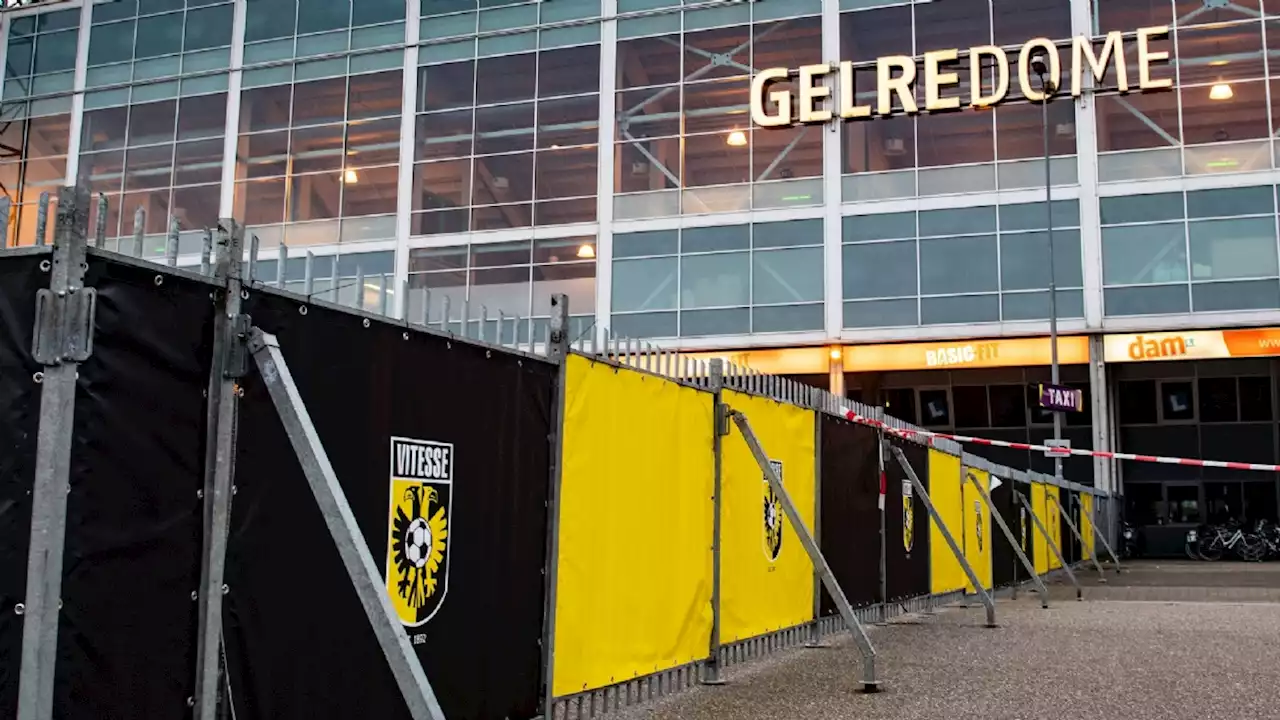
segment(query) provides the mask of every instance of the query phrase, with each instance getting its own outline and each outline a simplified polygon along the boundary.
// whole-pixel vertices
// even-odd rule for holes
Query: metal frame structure
[[[1030,500],[1019,490],[1015,487],[1013,491],[1018,499],[1026,509],[1034,524],[1039,530],[1047,545],[1057,558],[1076,589],[1077,600],[1083,600],[1082,589],[1070,565],[1066,562],[1057,545],[1050,537],[1040,518],[1036,514]]]
[[[892,454],[912,483],[915,492],[925,505],[932,519],[942,534],[953,554],[961,566],[984,606],[986,611],[986,626],[990,628],[997,627],[994,601],[988,592],[965,556],[963,551],[936,509],[925,487],[918,477],[902,450],[885,439],[882,443],[882,447]]]
[[[1023,551],[1020,542],[1016,539],[999,510],[995,506],[987,489],[982,487],[974,475],[964,471],[970,466],[965,465],[961,467],[964,480],[972,484],[976,489],[989,510],[995,522],[1003,533],[1013,549],[1018,559],[1033,581],[1041,600],[1042,608],[1049,608],[1049,597],[1047,589],[1036,572],[1033,564]],[[1014,587],[1018,586],[1015,581]]]
[[[725,387],[724,360],[714,357],[709,364],[709,389],[713,395],[713,525],[712,550],[713,555],[711,600],[712,610],[712,627],[709,645],[709,654],[700,683],[708,685],[719,685],[725,683],[720,676],[721,654],[721,607],[722,575],[721,559],[722,547],[722,517],[723,439],[728,431],[728,422],[723,401],[723,391]]]
[[[1071,518],[1069,514],[1056,497],[1046,494],[1047,501],[1052,501],[1060,515],[1081,545],[1082,551],[1085,546],[1084,540],[1075,523]],[[1106,580],[1105,574],[1101,566],[1097,561],[1096,552],[1091,554],[1089,559],[1092,561],[1099,575],[1099,582],[1105,584]]]
[[[52,255],[40,266],[50,274],[49,288],[38,291],[32,357],[45,368],[32,378],[42,385],[32,498],[31,529],[24,600],[14,610],[24,616],[19,677],[18,720],[49,720],[53,714],[54,681],[66,535],[70,468],[78,366],[92,354],[96,292],[83,286],[87,254],[88,194],[86,188],[60,188]]]
[[[800,516],[791,498],[770,462],[747,418],[742,412],[726,407],[726,415],[734,422],[773,491],[780,500],[786,514],[816,570],[821,574],[822,581],[837,607],[846,627],[858,646],[863,658],[863,671],[862,690],[867,693],[879,692],[880,686],[876,672],[876,652],[867,634],[821,552],[814,538]]]
[[[563,431],[567,384],[567,360],[570,349],[568,333],[569,299],[565,294],[554,294],[551,299],[550,337],[547,348],[549,357],[558,363],[554,403],[555,422],[552,427],[552,465],[550,469],[548,507],[548,528],[545,570],[546,578],[542,646],[543,689],[542,704],[543,718],[553,717],[554,693],[553,687],[556,613],[557,605],[561,482],[563,475]]]

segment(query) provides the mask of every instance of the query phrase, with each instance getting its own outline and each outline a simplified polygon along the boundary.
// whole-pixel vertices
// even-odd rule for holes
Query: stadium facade
[[[1280,457],[1280,279],[1276,185],[1280,177],[1280,91],[1269,64],[1280,57],[1280,3],[1275,0],[706,0],[238,0],[8,3],[4,19],[0,184],[10,201],[8,243],[35,243],[41,194],[80,180],[107,197],[106,243],[131,247],[137,229],[148,255],[162,255],[171,223],[181,232],[180,264],[198,262],[202,230],[224,216],[244,221],[262,244],[258,273],[273,278],[280,245],[286,246],[285,284],[301,290],[309,262],[314,290],[366,308],[496,337],[540,338],[552,292],[567,293],[579,335],[621,334],[690,353],[726,356],[878,404],[927,428],[1025,442],[1049,438],[1052,424],[1028,388],[1049,378],[1050,265],[1054,270],[1063,379],[1084,391],[1084,409],[1067,415],[1065,434],[1075,447],[1273,463]],[[1071,458],[1067,478],[1125,490],[1131,520],[1174,538],[1190,523],[1227,517],[1275,519],[1279,489],[1275,475]],[[1028,52],[1055,47],[1060,90],[1045,107]],[[1046,458],[991,448],[996,461],[1048,470]]]

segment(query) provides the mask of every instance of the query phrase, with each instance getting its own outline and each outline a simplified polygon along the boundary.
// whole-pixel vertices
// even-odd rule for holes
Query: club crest
[[[983,515],[980,500],[974,500],[976,536],[977,547],[979,552],[983,552],[984,542],[984,530]]]
[[[913,487],[910,481],[902,481],[902,508],[903,544],[905,551],[909,554],[913,549],[915,537],[914,508],[914,494]]]
[[[1021,544],[1024,555],[1028,550],[1027,516],[1026,508],[1022,507],[1020,510],[1020,532]]]
[[[770,484],[767,475],[762,474],[763,481],[764,503],[763,509],[764,551],[769,562],[775,562],[781,551],[784,511],[780,501]],[[780,481],[784,481],[782,461],[770,460],[770,465]]]
[[[412,627],[422,626],[435,615],[447,595],[450,548],[453,542],[451,505],[453,472],[453,444],[394,437],[391,441],[388,540],[385,581],[387,591],[402,624]]]

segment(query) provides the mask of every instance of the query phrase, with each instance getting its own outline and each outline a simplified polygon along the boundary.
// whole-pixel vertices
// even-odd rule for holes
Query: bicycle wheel
[[[1201,537],[1197,551],[1201,558],[1206,561],[1216,561],[1220,560],[1223,554],[1225,546],[1222,538],[1219,534],[1215,534],[1209,537]]]

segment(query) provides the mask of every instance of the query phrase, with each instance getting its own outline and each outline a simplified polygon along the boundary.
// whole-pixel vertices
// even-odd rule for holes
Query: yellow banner
[[[846,372],[1010,367],[1050,365],[1052,356],[1052,347],[1047,337],[1006,339],[949,341],[847,346],[843,348],[843,367]],[[1088,338],[1081,336],[1067,336],[1058,338],[1059,364],[1087,364],[1089,360]]]
[[[1080,522],[1079,527],[1082,539],[1082,559],[1091,559],[1094,555],[1095,550],[1094,545],[1095,541],[1092,518],[1093,506],[1093,495],[1086,493],[1080,493]]]
[[[957,543],[964,550],[965,535],[964,530],[963,495],[961,484],[961,458],[930,448],[928,452],[928,493],[936,511]],[[930,517],[929,524],[930,540],[930,593],[939,594],[960,590],[966,586],[966,574],[935,521]]]
[[[1064,552],[1062,538],[1062,520],[1059,505],[1061,501],[1060,488],[1054,486],[1045,488],[1046,498],[1051,498],[1053,502],[1046,501],[1045,513],[1048,519],[1047,526],[1049,536],[1060,552]],[[1050,550],[1048,556],[1049,569],[1054,570],[1063,567],[1057,555]]]
[[[595,363],[574,354],[568,358],[564,435],[553,691],[558,696],[594,689],[707,657],[712,626],[711,600],[713,516],[713,396],[651,375]]]
[[[1034,566],[1037,574],[1042,575],[1048,572],[1050,568],[1048,558],[1051,554],[1044,535],[1033,521],[1029,523],[1028,532],[1032,532],[1033,538]],[[1046,531],[1050,530],[1046,508],[1046,486],[1042,483],[1032,482],[1031,487],[1031,498],[1032,511]]]
[[[966,477],[963,485],[964,537],[965,557],[985,588],[989,589],[993,587],[992,553],[993,531],[990,510],[970,480],[972,477],[985,491],[990,492],[990,473],[974,468],[965,468]],[[977,591],[967,579],[965,585],[968,592],[972,593]]]
[[[781,505],[736,426],[731,426],[731,433],[722,440],[721,642],[730,643],[813,620],[814,569]],[[815,415],[812,411],[732,391],[724,391],[723,399],[731,408],[744,414],[807,527],[812,533],[815,505]]]

